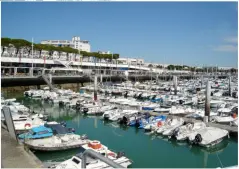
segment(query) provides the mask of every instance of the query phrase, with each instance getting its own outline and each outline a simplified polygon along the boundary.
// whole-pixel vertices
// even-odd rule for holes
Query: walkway
[[[2,128],[1,131],[1,159],[2,165],[1,163],[1,168],[42,168],[43,166],[40,160],[36,158],[34,154],[30,151],[28,152],[24,150],[24,146],[20,144],[17,143],[9,134],[6,130]]]

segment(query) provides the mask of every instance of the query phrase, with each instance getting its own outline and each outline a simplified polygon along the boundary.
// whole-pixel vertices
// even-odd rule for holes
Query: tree
[[[16,54],[15,52],[16,56],[19,52],[19,50],[29,47],[29,43],[30,45],[31,43],[23,39],[12,39],[11,41],[11,45],[12,43],[13,45],[16,49]]]
[[[175,66],[173,65],[168,65],[167,68],[169,70],[174,70],[175,68]]]
[[[157,68],[162,69],[164,67],[161,65],[157,65]]]
[[[148,67],[151,68],[154,66],[151,64],[149,64]]]
[[[48,51],[49,56],[52,57],[52,56],[55,50],[56,51],[57,51],[56,47],[52,45],[45,45],[45,50]]]
[[[1,44],[3,48],[2,47],[2,51],[1,56],[2,56],[6,48],[8,48],[11,42],[11,39],[9,38],[1,38]]]
[[[43,44],[34,44],[34,49],[38,51],[39,51],[39,57],[41,57],[41,54],[43,50],[47,50],[47,46]]]

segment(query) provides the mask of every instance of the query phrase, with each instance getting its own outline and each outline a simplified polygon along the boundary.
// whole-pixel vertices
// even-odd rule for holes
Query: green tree
[[[168,65],[167,68],[169,70],[174,70],[175,68],[175,66],[173,65]]]
[[[16,54],[17,56],[20,50],[26,48],[30,48],[28,47],[32,44],[31,43],[23,39],[12,39],[11,42],[11,44],[15,47],[16,51],[15,55]],[[31,52],[31,49],[30,50]]]
[[[41,55],[43,50],[47,50],[47,46],[43,44],[34,44],[34,49],[37,51],[39,51],[39,56],[41,59]]]

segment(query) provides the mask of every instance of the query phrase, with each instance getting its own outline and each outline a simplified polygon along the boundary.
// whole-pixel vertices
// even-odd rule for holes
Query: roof
[[[60,124],[45,124],[45,127],[47,127],[51,128],[54,133],[59,134],[65,134],[69,133],[67,129],[67,128],[64,127]]]
[[[47,131],[52,132],[51,128],[48,128],[44,126],[37,126],[39,127],[35,127],[31,129],[33,132],[39,132],[47,130]]]

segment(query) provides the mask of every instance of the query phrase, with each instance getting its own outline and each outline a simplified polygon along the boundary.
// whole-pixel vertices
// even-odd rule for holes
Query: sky
[[[22,38],[30,41],[34,36],[34,42],[38,43],[42,40],[70,40],[74,36],[80,36],[81,40],[89,40],[90,42],[92,51],[109,51],[120,54],[120,57],[144,58],[146,62],[198,66],[209,66],[213,65],[238,67],[238,6],[237,2],[34,2],[2,2],[1,6],[2,10],[1,14],[2,18],[1,37]]]

